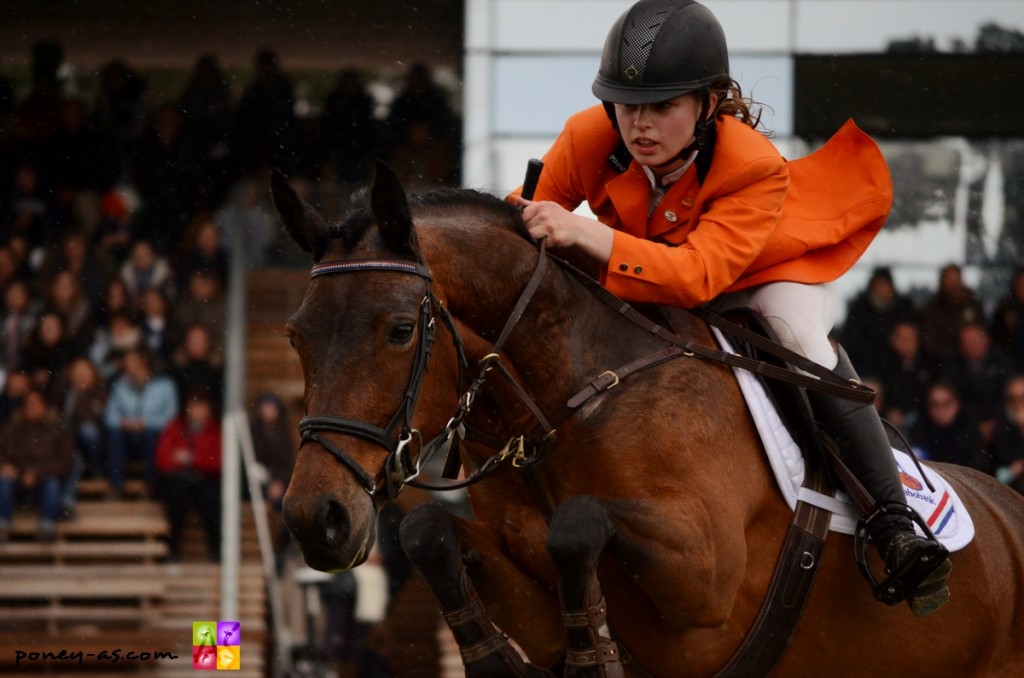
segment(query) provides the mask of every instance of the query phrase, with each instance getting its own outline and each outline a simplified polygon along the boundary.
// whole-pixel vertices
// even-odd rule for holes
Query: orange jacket
[[[647,217],[650,183],[640,166],[633,160],[625,172],[618,172],[608,160],[620,141],[600,104],[572,116],[548,153],[534,199],[553,201],[572,211],[585,200],[599,220],[615,229],[613,249],[602,281],[608,289],[625,300],[692,307],[709,301],[720,294],[774,281],[821,283],[836,279],[855,263],[882,227],[892,202],[892,188],[887,166],[876,144],[849,120],[823,147],[810,155],[788,163],[765,137],[731,117],[718,118],[712,163],[703,185],[698,185],[695,165],[669,188],[651,217]]]

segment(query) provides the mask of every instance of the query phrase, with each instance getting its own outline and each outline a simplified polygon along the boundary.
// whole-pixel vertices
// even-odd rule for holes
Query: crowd
[[[186,509],[194,506],[203,518],[211,558],[219,555],[220,445],[219,409],[223,387],[223,357],[230,250],[226,234],[240,228],[251,268],[280,262],[279,228],[265,201],[268,171],[275,167],[313,187],[307,199],[324,207],[349,184],[363,184],[373,157],[384,157],[422,190],[458,182],[458,120],[425,65],[413,65],[383,120],[360,73],[344,69],[318,116],[297,116],[295,86],[271,49],[255,54],[252,78],[239,97],[234,97],[224,70],[213,54],[199,57],[182,92],[171,102],[149,102],[145,80],[122,59],[114,59],[99,71],[95,92],[88,96],[69,96],[61,75],[64,56],[60,44],[43,41],[32,48],[30,91],[16,100],[12,84],[0,79],[0,541],[6,541],[15,504],[31,500],[39,505],[39,538],[53,540],[57,521],[74,518],[76,491],[83,477],[104,479],[111,500],[123,496],[126,478],[139,477],[143,493],[164,502],[171,527],[170,555],[178,558]],[[252,431],[268,501],[279,506],[294,458],[293,430],[283,403],[269,394],[251,405]]]
[[[940,270],[936,291],[923,305],[917,305],[895,288],[891,272],[885,268],[875,269],[865,289],[850,302],[840,337],[858,371],[880,391],[875,407],[902,432],[920,458],[970,466],[996,477],[1024,494],[1024,268],[1015,273],[1004,296],[989,313],[976,293],[964,282],[960,267],[951,263]]]

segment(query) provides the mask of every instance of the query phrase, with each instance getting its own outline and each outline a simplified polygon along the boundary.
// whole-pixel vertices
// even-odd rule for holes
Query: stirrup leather
[[[930,574],[948,558],[948,550],[937,539],[921,516],[906,504],[895,502],[883,502],[870,514],[862,516],[856,526],[854,545],[856,559],[863,575],[870,585],[877,600],[889,605],[895,605],[903,600]],[[922,529],[926,543],[914,561],[905,565],[901,571],[893,572],[886,566],[887,577],[879,583],[868,566],[868,545],[872,540],[871,535],[872,529],[881,517],[900,514],[910,519]]]

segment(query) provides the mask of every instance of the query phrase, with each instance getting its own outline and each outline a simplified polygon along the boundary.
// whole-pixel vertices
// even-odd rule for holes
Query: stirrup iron
[[[949,552],[936,538],[923,518],[914,510],[907,505],[899,502],[884,502],[879,504],[872,513],[861,517],[856,526],[854,543],[855,557],[863,575],[870,585],[877,600],[889,605],[895,605],[902,601],[924,580],[948,558]],[[924,534],[926,544],[914,562],[907,564],[901,572],[890,572],[888,562],[886,568],[887,577],[881,582],[876,580],[868,565],[868,546],[872,539],[871,535],[872,529],[879,519],[897,514],[903,515],[919,526]]]

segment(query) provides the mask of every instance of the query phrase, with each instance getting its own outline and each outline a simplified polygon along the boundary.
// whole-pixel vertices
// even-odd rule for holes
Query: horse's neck
[[[576,388],[598,376],[604,370],[617,368],[644,353],[664,348],[664,344],[621,316],[555,263],[549,261],[545,277],[501,349],[504,366],[545,412],[554,411],[563,405]],[[459,297],[449,302],[477,340],[467,340],[467,355],[472,365],[493,351],[494,342],[512,313],[537,264],[538,254],[533,250],[520,248],[500,265],[487,273],[487,283],[464,277],[469,274],[464,265],[448,271],[462,276],[461,280],[448,282],[446,287]]]

